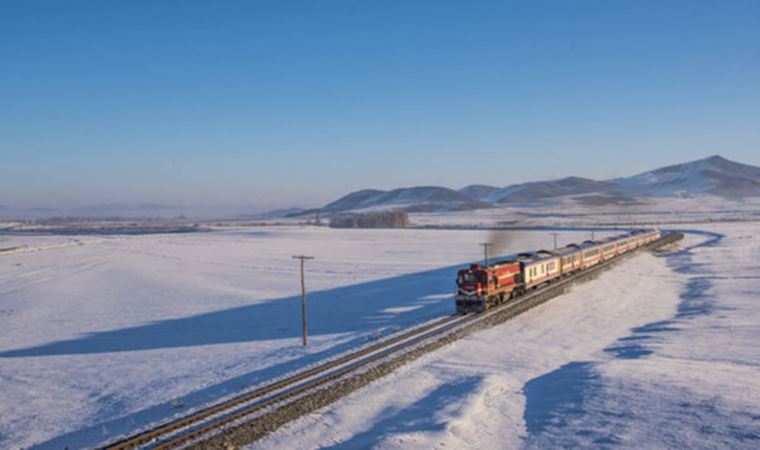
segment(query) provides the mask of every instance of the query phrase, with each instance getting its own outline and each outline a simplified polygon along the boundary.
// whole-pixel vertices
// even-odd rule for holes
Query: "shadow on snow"
[[[291,360],[244,374],[146,409],[125,414],[123,403],[116,398],[102,398],[97,400],[102,406],[98,415],[119,417],[53,438],[34,447],[48,449],[75,448],[93,446],[112,437],[131,433],[137,428],[171,417],[184,410],[197,407],[337,354],[365,343],[368,336],[375,337],[453,312],[454,280],[458,265],[311,293],[308,297],[310,336],[346,333],[349,339],[320,352],[304,353],[294,352],[297,356]],[[88,334],[76,339],[55,342],[39,346],[2,352],[0,356],[6,358],[93,354],[200,346],[220,344],[292,339],[292,349],[300,349],[300,296],[269,300],[263,303],[121,329]],[[174,402],[184,405],[181,410],[175,407]]]
[[[468,395],[477,391],[482,381],[482,376],[472,376],[441,385],[437,387],[423,398],[403,409],[387,408],[380,414],[378,419],[370,429],[355,435],[345,441],[326,448],[334,450],[365,448],[372,448],[386,438],[394,435],[421,432],[439,432],[444,430],[449,420],[445,419],[437,420],[435,411],[443,411],[460,402]]]
[[[0,352],[0,358],[61,355],[73,355],[173,348],[297,338],[301,336],[301,318],[300,295],[259,302],[255,304],[175,319],[164,320],[137,326],[87,334],[81,337],[31,347]],[[308,299],[309,333],[313,336],[374,331],[395,326],[407,326],[424,319],[454,313],[453,297],[455,289],[454,278],[459,265],[438,269],[310,293]]]
[[[637,359],[654,353],[646,345],[656,334],[666,332],[677,331],[679,322],[683,320],[712,313],[716,307],[714,297],[708,293],[712,286],[711,277],[703,276],[696,276],[689,279],[686,284],[685,289],[681,292],[676,314],[672,319],[656,322],[632,329],[632,335],[620,339],[613,345],[603,350],[619,359]],[[698,244],[664,255],[668,261],[668,265],[675,271],[681,273],[693,273],[699,270],[692,262],[692,251],[696,249],[714,247],[718,246],[725,235],[699,230],[676,230],[681,232],[704,236],[709,238]]]
[[[526,400],[524,415],[527,430],[530,435],[540,434],[550,427],[556,427],[563,428],[576,417],[583,414],[583,401],[588,390],[593,388],[599,377],[593,370],[593,362],[571,362],[553,371],[533,379],[526,383],[523,389]]]

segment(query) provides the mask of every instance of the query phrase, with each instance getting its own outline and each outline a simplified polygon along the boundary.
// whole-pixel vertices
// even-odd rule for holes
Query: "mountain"
[[[524,183],[505,187],[492,193],[483,200],[493,203],[501,204],[510,203],[519,203],[533,201],[540,199],[608,191],[612,187],[610,183],[603,181],[597,181],[585,178],[575,177],[569,177],[556,180]]]
[[[328,213],[373,209],[402,209],[412,212],[469,210],[510,204],[521,205],[559,199],[569,199],[586,206],[634,204],[647,197],[677,197],[701,195],[713,195],[727,198],[760,197],[760,168],[731,161],[718,155],[700,160],[664,167],[629,177],[601,181],[573,176],[555,180],[520,183],[500,188],[493,186],[477,184],[467,186],[456,191],[445,187],[429,186],[402,188],[386,191],[368,189],[354,192],[335,201],[316,211]]]
[[[737,163],[716,155],[708,158],[681,164],[673,165],[642,173],[631,177],[617,179],[609,181],[615,186],[615,191],[628,196],[647,196],[664,197],[705,194],[710,194],[722,197],[733,198],[760,196],[760,167],[751,166]]]
[[[483,185],[470,185],[459,189],[459,192],[477,200],[485,200],[488,196],[497,191],[501,189],[495,186]]]
[[[492,207],[489,203],[480,201],[455,190],[443,187],[431,186],[420,186],[408,188],[400,188],[387,191],[367,189],[351,193],[323,207],[320,211],[328,213],[337,213],[347,211],[378,209],[401,209],[412,212],[452,211],[478,209]]]

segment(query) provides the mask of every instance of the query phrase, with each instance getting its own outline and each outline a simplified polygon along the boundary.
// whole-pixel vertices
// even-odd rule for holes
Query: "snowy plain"
[[[452,313],[455,269],[481,257],[480,243],[495,238],[486,230],[338,230],[314,227],[285,226],[227,228],[207,233],[108,237],[2,236],[0,247],[27,246],[25,251],[0,255],[0,448],[74,448],[93,445],[156,420],[160,420],[404,328]],[[674,224],[692,230],[678,250],[666,255],[638,255],[573,291],[496,328],[477,333],[411,364],[319,412],[300,419],[252,446],[256,448],[494,448],[578,446],[756,448],[760,440],[760,353],[756,348],[760,318],[756,301],[759,284],[760,235],[757,222]],[[525,215],[525,210],[415,215],[415,223],[434,225],[493,225],[519,217],[520,225],[565,227],[614,224],[632,218],[611,207],[583,217],[583,211],[566,208],[551,217]],[[311,339],[307,350],[300,346],[298,264],[290,256],[298,252],[318,257],[307,264]],[[700,221],[748,219],[751,206],[717,204],[701,209],[705,202],[690,202],[684,216]],[[511,231],[503,242],[502,254],[551,247],[549,230]],[[664,202],[635,216],[663,225],[673,217]],[[559,244],[588,239],[589,232],[563,230]]]
[[[38,447],[54,448],[90,446],[144,425],[179,413],[398,330],[453,313],[454,276],[459,267],[482,256],[479,243],[490,238],[488,231],[404,230],[344,230],[297,226],[236,228],[204,233],[106,237],[4,236],[3,247],[26,245],[23,252],[0,255],[0,448]],[[310,346],[303,350],[300,339],[300,292],[298,262],[290,257],[299,252],[317,257],[306,265],[309,290]],[[548,247],[552,237],[546,232],[512,232],[502,251],[509,252]],[[587,239],[588,232],[562,234],[560,243]]]

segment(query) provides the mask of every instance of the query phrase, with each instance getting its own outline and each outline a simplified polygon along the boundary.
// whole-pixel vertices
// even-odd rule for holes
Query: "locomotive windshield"
[[[459,283],[473,283],[481,281],[481,277],[477,274],[472,272],[464,272],[459,274]]]

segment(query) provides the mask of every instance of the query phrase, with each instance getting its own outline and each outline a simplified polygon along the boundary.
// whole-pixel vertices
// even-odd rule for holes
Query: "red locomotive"
[[[457,303],[457,312],[478,312],[508,301],[515,293],[515,289],[522,285],[520,262],[513,260],[501,261],[485,266],[478,264],[472,264],[469,269],[463,269],[459,271],[457,279],[458,288]]]

